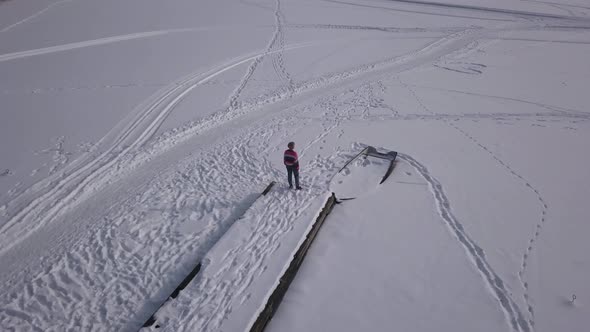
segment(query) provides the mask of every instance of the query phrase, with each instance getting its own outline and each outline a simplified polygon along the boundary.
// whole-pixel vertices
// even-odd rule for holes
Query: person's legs
[[[293,168],[291,167],[287,167],[288,179],[289,187],[292,188],[292,182]],[[298,180],[297,181],[297,176],[296,179],[296,184]]]
[[[299,170],[297,168],[293,168],[293,171],[295,179],[296,188],[300,188],[299,179]]]

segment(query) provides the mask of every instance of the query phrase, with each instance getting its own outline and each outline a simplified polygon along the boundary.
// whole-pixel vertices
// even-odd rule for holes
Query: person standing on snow
[[[288,149],[284,153],[284,163],[287,169],[288,177],[289,188],[291,189],[293,188],[292,181],[292,176],[296,177],[295,178],[295,183],[297,191],[302,189],[299,184],[299,169],[298,154],[294,151],[295,143],[290,141],[288,144]]]

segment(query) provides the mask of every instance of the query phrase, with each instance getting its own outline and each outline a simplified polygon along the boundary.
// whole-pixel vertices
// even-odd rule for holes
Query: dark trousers
[[[292,187],[292,178],[293,174],[295,178],[295,183],[296,187],[299,187],[299,171],[297,167],[295,166],[287,166],[287,169],[289,186]]]

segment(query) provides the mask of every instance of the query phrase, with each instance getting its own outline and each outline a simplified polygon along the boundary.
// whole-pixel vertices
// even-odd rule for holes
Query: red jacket
[[[298,157],[297,153],[294,150],[290,149],[286,149],[284,153],[284,162],[285,166],[290,167],[296,167],[296,169],[299,169]]]

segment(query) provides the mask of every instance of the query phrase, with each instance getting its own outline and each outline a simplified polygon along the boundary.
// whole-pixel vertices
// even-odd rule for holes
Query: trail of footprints
[[[428,184],[434,197],[439,214],[444,222],[448,226],[451,233],[454,234],[459,243],[465,250],[486,283],[496,297],[502,309],[505,313],[513,329],[520,332],[530,332],[532,329],[532,324],[526,321],[518,306],[512,298],[504,282],[501,278],[493,269],[487,260],[484,251],[470,236],[466,231],[462,223],[456,218],[452,212],[450,201],[446,195],[442,185],[429,171],[425,166],[410,156],[402,153],[398,153],[398,158],[407,162],[419,173]]]
[[[533,235],[529,240],[527,248],[522,257],[522,261],[520,270],[518,273],[520,281],[524,290],[523,297],[527,306],[527,309],[530,314],[530,324],[534,326],[534,320],[535,316],[534,309],[530,301],[528,282],[525,275],[529,259],[534,247],[534,243],[538,238],[545,222],[548,208],[548,205],[538,190],[534,187],[521,175],[515,171],[506,163],[499,158],[490,150],[476,139],[465,131],[458,127],[453,123],[449,123],[449,125],[457,130],[474,143],[486,152],[498,163],[503,167],[511,174],[522,182],[528,189],[534,193],[542,208],[540,220],[535,226],[535,230]]]
[[[538,190],[533,186],[521,175],[513,169],[493,152],[474,137],[449,120],[443,120],[445,123],[459,132],[488,154],[499,164],[515,177],[521,181],[524,186],[534,193],[541,207],[541,216],[535,227],[534,235],[529,239],[527,248],[522,257],[522,261],[520,269],[518,273],[519,279],[524,291],[523,296],[530,317],[528,323],[534,327],[535,315],[534,309],[530,301],[529,288],[528,282],[526,276],[528,261],[534,248],[534,244],[540,235],[547,216],[548,205]],[[434,114],[429,108],[425,106],[421,99],[411,87],[404,83],[398,78],[399,82],[409,90],[416,100],[425,111]]]

